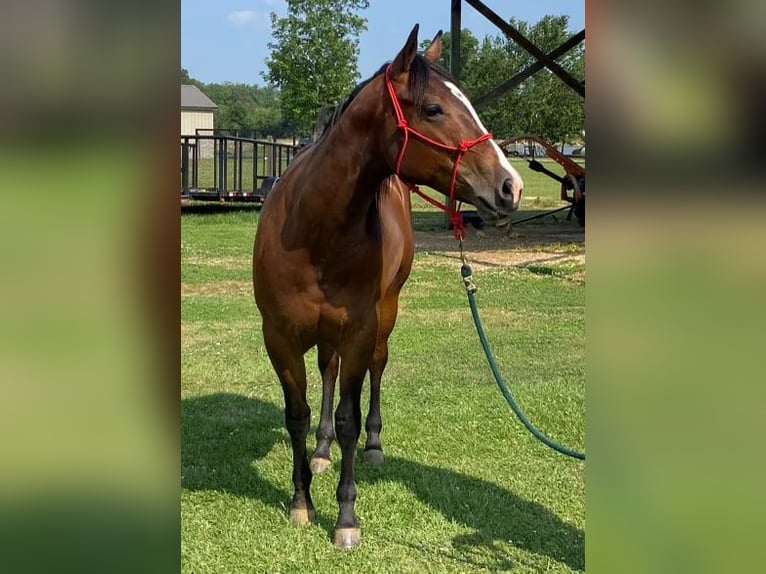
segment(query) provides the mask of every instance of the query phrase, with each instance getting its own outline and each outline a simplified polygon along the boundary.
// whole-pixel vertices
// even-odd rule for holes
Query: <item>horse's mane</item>
[[[414,102],[417,107],[421,107],[432,72],[452,83],[458,84],[457,80],[446,70],[440,66],[431,62],[421,55],[417,54],[410,68],[409,82]],[[366,86],[376,78],[384,73],[390,62],[386,62],[373,75],[356,86],[344,102],[335,107],[333,112],[320,119],[318,123],[324,123],[323,129],[316,141],[321,141],[336,123],[351,103]]]

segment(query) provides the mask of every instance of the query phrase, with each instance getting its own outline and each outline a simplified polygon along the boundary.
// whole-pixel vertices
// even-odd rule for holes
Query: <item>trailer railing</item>
[[[270,189],[285,170],[297,152],[297,147],[291,145],[228,135],[204,135],[199,134],[192,136],[181,136],[181,197],[188,199],[222,201],[247,201],[262,202]]]

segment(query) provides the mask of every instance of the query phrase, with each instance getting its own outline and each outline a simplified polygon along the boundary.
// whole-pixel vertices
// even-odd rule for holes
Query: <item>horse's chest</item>
[[[337,346],[343,341],[364,331],[376,331],[375,306],[372,307],[372,316],[367,309],[367,312],[354,305],[341,305],[326,303],[322,306],[318,324],[317,334],[320,340],[329,342]]]
[[[374,276],[366,278],[337,275],[323,277],[318,286],[322,296],[320,320],[325,329],[331,329],[341,332],[356,329],[375,319],[379,289],[379,278]]]

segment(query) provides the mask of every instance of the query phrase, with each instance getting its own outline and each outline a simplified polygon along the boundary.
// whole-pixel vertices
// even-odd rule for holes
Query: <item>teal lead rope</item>
[[[556,451],[567,456],[585,461],[585,454],[568,448],[557,443],[546,436],[538,429],[532,423],[526,416],[515,400],[501,374],[491,351],[478,311],[475,295],[477,289],[473,282],[472,268],[464,261],[460,271],[467,293],[472,316],[484,351],[495,379],[500,390],[511,408],[523,425],[539,440]]]

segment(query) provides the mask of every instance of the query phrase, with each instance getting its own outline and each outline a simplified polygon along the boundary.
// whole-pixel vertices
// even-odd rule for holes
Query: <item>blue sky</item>
[[[194,78],[207,83],[218,82],[236,82],[265,85],[260,73],[266,69],[265,61],[269,54],[267,45],[270,35],[270,11],[285,15],[286,5],[285,0],[181,0],[181,63]],[[365,15],[368,20],[368,30],[360,36],[359,68],[362,78],[370,77],[385,61],[392,59],[403,44],[413,25],[419,22],[421,38],[431,38],[440,29],[450,31],[450,0],[370,0],[370,6]],[[585,0],[484,0],[486,4],[505,19],[512,17],[534,23],[546,14],[569,15],[571,32],[577,32],[585,27]],[[479,38],[500,33],[497,29],[464,1],[462,12],[462,26],[469,29]]]

